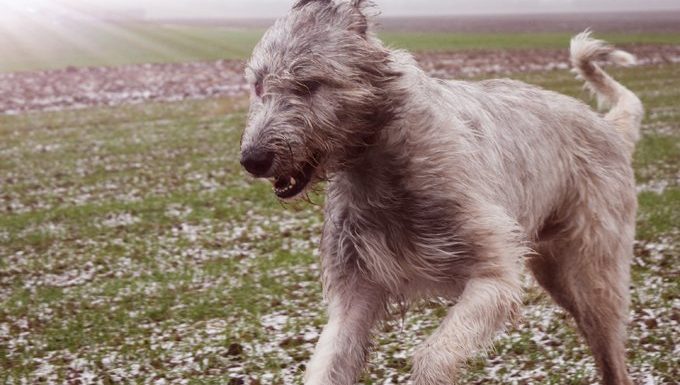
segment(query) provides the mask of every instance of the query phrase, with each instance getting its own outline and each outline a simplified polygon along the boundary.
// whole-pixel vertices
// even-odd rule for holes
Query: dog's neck
[[[351,177],[355,183],[366,183],[367,187],[395,183],[395,175],[398,170],[402,170],[407,166],[414,143],[419,141],[416,125],[424,126],[428,123],[421,121],[430,115],[429,110],[431,106],[430,101],[426,95],[427,83],[432,81],[418,65],[414,58],[409,53],[394,50],[391,54],[391,65],[393,71],[402,74],[399,78],[390,84],[386,94],[395,110],[386,112],[377,111],[374,115],[381,117],[379,126],[373,127],[370,134],[363,138],[364,145],[348,149],[331,174],[343,177]]]

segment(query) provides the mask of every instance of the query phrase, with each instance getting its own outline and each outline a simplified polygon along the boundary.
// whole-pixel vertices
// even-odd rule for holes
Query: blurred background
[[[323,197],[313,196],[314,204],[279,205],[267,184],[248,180],[238,165],[239,139],[247,110],[247,91],[242,74],[245,60],[265,29],[290,8],[292,0],[0,0],[0,384],[297,384],[325,320],[317,260]],[[610,73],[642,97],[647,113],[635,160],[640,206],[633,272],[629,358],[633,374],[640,384],[676,384],[680,376],[680,249],[680,3],[676,0],[476,0],[378,0],[377,32],[389,46],[410,49],[424,69],[434,77],[477,80],[492,77],[511,77],[592,102],[568,68],[568,38],[586,28],[638,56],[639,67],[609,69]],[[523,320],[498,339],[495,351],[472,361],[462,380],[471,384],[591,384],[598,381],[594,363],[569,317],[528,280]],[[403,320],[384,324],[362,384],[407,384],[412,350],[438,323],[448,303],[419,303]]]

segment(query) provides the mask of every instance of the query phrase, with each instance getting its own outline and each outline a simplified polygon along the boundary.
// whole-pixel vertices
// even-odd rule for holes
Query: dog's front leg
[[[413,365],[412,378],[414,385],[449,385],[455,381],[457,369],[469,358],[476,353],[490,346],[494,337],[503,327],[505,322],[518,312],[521,302],[522,292],[520,274],[522,258],[528,251],[519,239],[513,222],[502,215],[485,215],[481,213],[464,225],[470,235],[474,234],[478,237],[476,255],[471,258],[470,276],[455,306],[451,308],[440,326],[415,353]]]
[[[354,282],[350,284],[345,284],[329,292],[329,306],[328,310],[329,320],[322,333],[314,354],[308,365],[305,377],[305,385],[353,385],[357,380],[364,366],[369,348],[372,328],[378,319],[382,317],[385,309],[385,298],[382,291],[364,282]]]
[[[456,376],[456,371],[460,365],[478,351],[490,345],[495,334],[499,331],[512,312],[517,309],[520,289],[513,284],[501,283],[493,279],[475,279],[469,282],[458,304],[451,309],[442,324],[418,350],[415,355],[412,377],[414,385],[447,385],[452,384]]]

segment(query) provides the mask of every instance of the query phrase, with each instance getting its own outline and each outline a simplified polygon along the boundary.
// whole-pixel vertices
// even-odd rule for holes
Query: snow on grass
[[[233,113],[223,100],[30,115],[0,119],[0,337],[0,379],[7,384],[37,383],[244,384],[298,384],[325,321],[318,260],[321,206],[302,204],[283,207],[273,198],[270,185],[249,180],[241,173],[236,157],[243,112]],[[672,221],[678,213],[678,159],[672,145],[678,126],[674,91],[656,94],[657,84],[631,81],[634,89],[645,97],[650,114],[636,161],[640,177],[641,209],[633,272],[629,359],[633,375],[642,384],[674,384],[679,376],[680,304],[677,281],[680,234]],[[494,349],[472,360],[462,374],[465,384],[593,384],[598,380],[595,364],[568,314],[555,306],[529,278],[522,320],[498,336]],[[361,384],[407,384],[412,352],[438,324],[450,304],[440,300],[416,304],[403,318],[400,313],[377,329],[376,344]],[[572,94],[581,87],[566,72],[531,75],[530,80]],[[661,76],[658,68],[633,69],[653,79]],[[677,69],[664,69],[667,81],[679,83]]]

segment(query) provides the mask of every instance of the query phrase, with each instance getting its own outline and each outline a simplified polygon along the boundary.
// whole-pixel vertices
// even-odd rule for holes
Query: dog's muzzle
[[[242,153],[240,163],[249,173],[256,177],[266,177],[271,169],[274,162],[274,153],[270,151],[257,149],[248,149]]]

